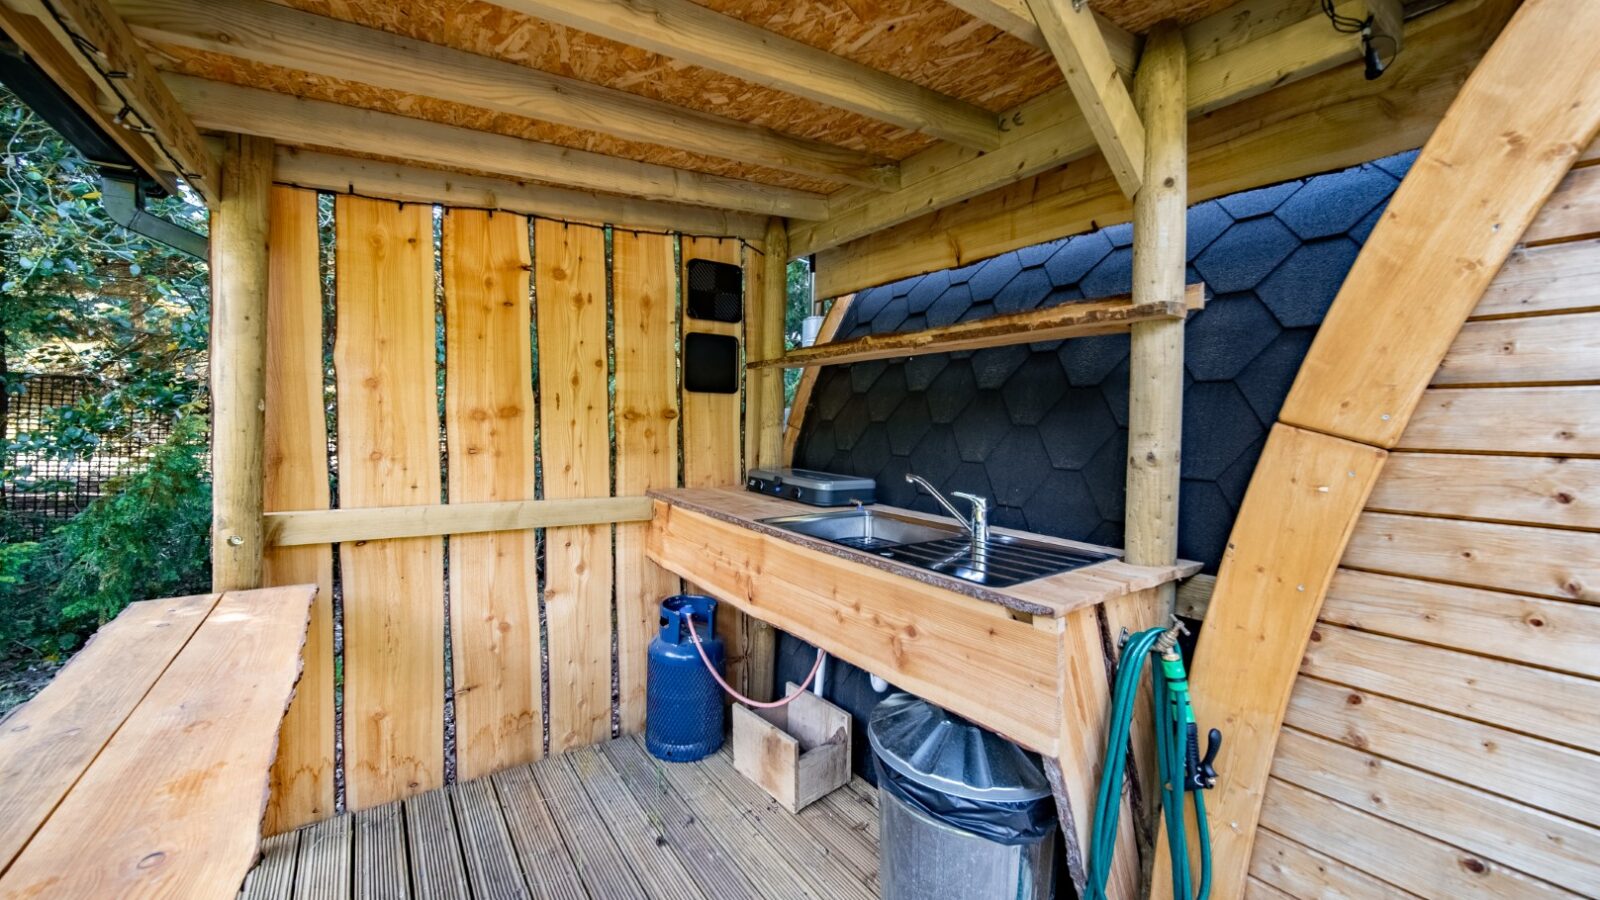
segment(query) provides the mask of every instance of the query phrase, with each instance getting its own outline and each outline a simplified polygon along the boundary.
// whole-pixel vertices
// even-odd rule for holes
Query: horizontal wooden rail
[[[861,338],[798,349],[778,358],[750,361],[749,369],[834,365],[907,356],[1043,342],[1128,331],[1135,322],[1182,318],[1206,305],[1206,287],[1202,284],[1192,284],[1187,287],[1184,301],[1135,304],[1129,296],[1067,303],[1036,310],[912,332],[870,335]]]
[[[325,510],[285,511],[265,514],[265,533],[268,546],[289,546],[502,531],[561,526],[591,525],[650,520],[652,513],[651,501],[643,496],[626,497],[486,502]]]

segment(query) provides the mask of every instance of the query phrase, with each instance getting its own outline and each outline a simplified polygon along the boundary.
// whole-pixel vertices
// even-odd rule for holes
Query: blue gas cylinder
[[[725,669],[724,643],[714,633],[716,600],[708,596],[687,594],[671,596],[661,603],[659,634],[653,639],[648,649],[646,745],[651,754],[662,760],[680,762],[699,760],[719,750],[723,743],[724,704],[721,689],[706,668],[687,630],[691,619],[706,654],[720,675]]]

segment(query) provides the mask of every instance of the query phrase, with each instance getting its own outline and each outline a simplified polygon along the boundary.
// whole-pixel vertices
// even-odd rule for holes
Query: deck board
[[[732,897],[868,900],[877,896],[876,794],[860,779],[794,816],[735,772],[726,752],[692,764],[665,764],[649,756],[637,735],[606,744],[552,757],[410,798],[326,821],[267,841],[262,861],[246,881],[239,900],[351,897],[414,898],[455,897],[488,900],[507,898],[715,900]]]

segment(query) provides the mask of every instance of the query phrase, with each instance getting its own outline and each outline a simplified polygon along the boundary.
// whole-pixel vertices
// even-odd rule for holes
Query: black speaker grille
[[[701,259],[691,259],[687,264],[687,313],[690,318],[730,323],[741,322],[743,302],[742,269],[736,265]]]

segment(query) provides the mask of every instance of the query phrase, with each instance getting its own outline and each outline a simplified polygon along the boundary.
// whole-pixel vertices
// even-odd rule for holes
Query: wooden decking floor
[[[339,817],[265,841],[262,860],[246,881],[240,896],[249,900],[348,898],[671,898],[675,900],[720,900],[724,898],[877,898],[877,799],[875,790],[860,779],[794,815],[734,770],[726,750],[696,764],[663,764],[648,755],[640,738],[626,737],[387,805]]]

